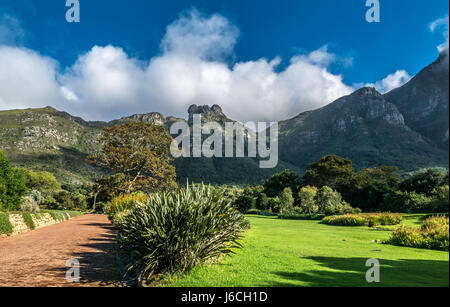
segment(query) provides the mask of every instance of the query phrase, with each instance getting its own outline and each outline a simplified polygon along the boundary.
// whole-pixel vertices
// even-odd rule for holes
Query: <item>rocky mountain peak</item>
[[[221,123],[225,123],[223,122],[229,121],[225,114],[223,112],[221,107],[220,106],[216,104],[210,107],[211,106],[205,105],[199,106],[195,104],[192,104],[188,109],[188,121],[189,125],[193,125],[193,115],[198,114],[202,116],[202,122],[211,121],[215,121]]]
[[[364,87],[356,91],[353,95],[361,97],[367,96],[382,97],[382,94],[377,91],[374,87]]]
[[[164,125],[165,121],[166,121],[165,117],[161,114],[157,112],[152,112],[150,113],[140,114],[136,114],[126,118],[127,119],[129,120],[136,121],[153,124],[156,125]]]
[[[225,117],[225,115],[222,110],[222,109],[219,105],[215,104],[211,107],[207,105],[198,106],[194,104],[189,107],[188,112],[190,116],[194,114],[201,114],[202,116],[209,117],[217,117],[217,116],[221,117]]]
[[[403,115],[408,126],[422,135],[432,144],[448,151],[449,146],[447,134],[449,129],[449,118],[448,114],[449,110],[449,61],[448,50],[442,52],[437,60],[422,70],[406,84],[384,95],[386,100],[394,104]]]

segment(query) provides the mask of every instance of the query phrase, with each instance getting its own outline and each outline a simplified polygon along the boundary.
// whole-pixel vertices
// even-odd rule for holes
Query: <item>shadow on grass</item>
[[[307,257],[303,259],[313,260],[323,268],[314,270],[299,272],[274,272],[274,274],[286,279],[286,281],[271,285],[281,287],[290,287],[298,285],[301,281],[305,286],[320,287],[366,287],[371,286],[392,287],[416,286],[432,287],[449,287],[449,262],[438,260],[416,260],[406,259],[394,260],[378,259],[380,262],[380,283],[367,284],[365,276],[368,269],[365,265],[368,259],[364,258],[311,257]]]

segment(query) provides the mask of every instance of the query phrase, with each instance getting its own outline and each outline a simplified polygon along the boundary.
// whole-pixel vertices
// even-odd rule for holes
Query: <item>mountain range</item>
[[[449,151],[449,79],[448,54],[441,54],[439,59],[424,69],[406,84],[384,95],[369,87],[363,87],[350,95],[340,98],[323,108],[302,113],[292,118],[279,123],[279,165],[274,169],[259,169],[259,160],[251,158],[181,158],[174,161],[179,181],[202,181],[215,184],[253,184],[260,183],[272,174],[288,168],[298,173],[302,173],[308,164],[327,154],[334,154],[351,159],[356,169],[360,169],[382,165],[396,165],[404,173],[427,167],[448,167]],[[175,121],[185,121],[190,124],[193,114],[202,114],[204,120],[214,120],[222,124],[231,121],[217,104],[211,107],[194,105],[189,108],[187,119],[167,117],[155,112],[135,115],[108,122],[90,122],[50,107],[35,109],[0,111],[0,147],[15,166],[52,172],[61,182],[75,182],[90,181],[105,175],[105,171],[85,163],[85,157],[100,148],[96,140],[103,127],[116,125],[132,121],[138,121],[161,125],[167,128]]]

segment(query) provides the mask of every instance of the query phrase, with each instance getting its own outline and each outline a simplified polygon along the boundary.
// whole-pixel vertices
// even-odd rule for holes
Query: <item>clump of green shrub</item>
[[[112,199],[105,207],[105,212],[112,221],[115,215],[126,210],[132,209],[138,202],[142,202],[146,201],[150,197],[142,193],[134,193],[130,194],[122,194]]]
[[[25,194],[27,190],[26,183],[26,179],[22,172],[17,169],[11,167],[9,161],[4,154],[0,149],[0,210],[7,211],[17,211],[21,203],[22,198]]]
[[[368,224],[368,219],[363,216],[359,215],[347,214],[348,215],[332,216],[328,216],[323,219],[322,222],[329,225],[340,226],[367,226]]]
[[[382,210],[386,210],[390,211],[408,213],[414,213],[433,212],[433,199],[425,194],[419,194],[415,192],[411,192],[393,191],[386,196],[382,205],[381,206]]]
[[[13,228],[11,223],[10,222],[8,213],[4,212],[0,212],[0,235],[9,235],[13,233]]]
[[[82,215],[82,213],[77,211],[69,211],[49,210],[44,210],[41,212],[46,213],[48,213],[56,222],[60,222],[68,220],[73,217],[80,216]]]
[[[114,215],[110,217],[112,224],[118,228],[120,228],[123,224],[127,216],[130,212],[130,210],[125,210],[120,212],[119,212]]]
[[[340,226],[366,226],[373,227],[381,225],[383,226],[390,225],[396,225],[400,224],[403,220],[402,214],[388,213],[369,213],[367,214],[348,214],[336,216],[330,216],[323,218],[322,222],[329,225]]]
[[[403,222],[403,218],[402,214],[385,212],[387,213],[375,213],[363,214],[368,220],[368,227],[372,227],[378,226],[397,225]]]
[[[342,198],[341,194],[327,186],[324,186],[319,189],[311,186],[306,186],[301,188],[298,194],[298,198],[300,202],[300,205],[295,207],[289,207],[278,217],[285,219],[309,219],[320,220],[326,216],[344,214],[356,214],[362,211],[358,208],[353,208],[346,202]]]
[[[78,211],[65,211],[65,212],[69,217],[70,218],[78,217],[83,215],[83,213]]]
[[[249,223],[227,198],[223,198],[223,191],[204,185],[189,185],[185,188],[164,192],[153,195],[147,200],[132,207],[120,223],[118,240],[119,244],[125,255],[132,259],[133,264],[129,266],[129,270],[135,272],[139,281],[149,280],[157,274],[184,273],[199,264],[219,259],[223,256],[232,253],[232,248],[241,246],[239,241],[243,232],[249,227]]]
[[[36,228],[32,215],[28,212],[22,212],[22,217],[25,223],[29,229],[34,230]]]
[[[410,228],[402,227],[393,232],[390,238],[384,243],[402,246],[448,251],[449,249],[449,218],[442,216],[435,216],[429,218],[423,222],[420,228]]]

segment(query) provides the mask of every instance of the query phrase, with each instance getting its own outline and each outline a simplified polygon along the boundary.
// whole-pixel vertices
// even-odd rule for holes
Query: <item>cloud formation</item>
[[[383,79],[375,83],[367,84],[367,86],[370,86],[376,88],[379,92],[383,94],[388,92],[403,85],[409,81],[410,81],[412,77],[404,70],[398,70],[394,73],[390,74]]]
[[[343,77],[330,72],[329,67],[332,63],[341,62],[349,66],[352,59],[343,59],[329,51],[326,45],[312,52],[300,54],[290,59],[289,64],[280,71],[279,66],[283,59],[278,58],[239,62],[230,65],[227,60],[231,57],[239,36],[239,30],[221,15],[204,16],[194,9],[180,16],[178,20],[169,25],[161,42],[161,53],[147,61],[141,61],[126,54],[123,49],[115,46],[95,46],[88,53],[80,55],[76,63],[61,72],[56,61],[25,48],[0,46],[0,109],[52,106],[89,120],[109,120],[136,113],[155,112],[182,117],[186,117],[187,108],[192,104],[219,104],[230,118],[242,121],[277,121],[292,117],[301,112],[321,107],[344,95],[351,93],[354,89],[343,82]],[[398,71],[374,85],[384,92],[409,80],[409,75],[404,71]]]
[[[441,31],[442,34],[445,40],[445,42],[439,45],[438,49],[440,53],[445,52],[448,54],[449,46],[449,16],[445,16],[434,21],[429,25],[429,28],[431,32]]]
[[[63,98],[60,92],[60,87],[56,80],[57,63],[52,59],[40,55],[33,51],[27,49],[0,45],[0,109],[8,109],[32,107],[51,105],[62,107],[59,103]]]

